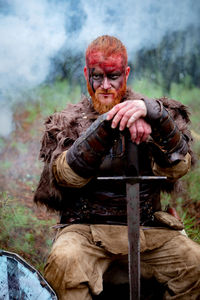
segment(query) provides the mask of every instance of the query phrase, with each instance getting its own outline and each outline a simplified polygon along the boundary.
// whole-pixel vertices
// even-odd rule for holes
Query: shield
[[[0,300],[35,300],[39,299],[44,300],[58,300],[57,296],[53,290],[39,272],[30,265],[22,258],[18,255],[7,251],[0,250]]]

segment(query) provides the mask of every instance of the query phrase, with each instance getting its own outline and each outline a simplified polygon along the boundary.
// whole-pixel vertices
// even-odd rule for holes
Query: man
[[[140,234],[141,256],[141,275],[145,278],[154,278],[165,287],[164,299],[197,299],[200,294],[200,247],[180,232],[182,225],[174,218],[161,210],[160,197],[160,191],[164,190],[169,192],[175,189],[179,178],[186,174],[190,167],[192,154],[190,146],[191,142],[191,137],[187,127],[189,120],[187,110],[183,105],[176,101],[165,98],[155,100],[147,98],[128,89],[126,85],[130,70],[127,64],[127,54],[125,46],[116,37],[102,36],[92,42],[86,50],[86,65],[83,71],[91,98],[83,98],[78,104],[70,105],[60,113],[55,113],[46,120],[46,130],[43,137],[40,157],[44,162],[44,168],[34,200],[44,204],[49,208],[60,211],[62,224],[59,229],[45,268],[45,277],[56,291],[60,299],[92,299],[92,295],[99,295],[103,289],[102,282],[102,277],[112,262],[116,260],[120,261],[127,260],[128,247],[126,209],[126,191],[124,182],[116,185],[99,181],[97,176],[115,176],[119,175],[134,176],[139,169],[139,175],[158,175],[167,176],[167,182],[160,184],[152,182],[142,183],[140,187],[140,215],[141,225]],[[138,160],[134,158],[137,150]]]

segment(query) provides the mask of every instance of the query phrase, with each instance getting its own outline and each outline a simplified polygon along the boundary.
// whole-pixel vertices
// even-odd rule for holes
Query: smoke
[[[120,38],[126,46],[130,55],[143,48],[151,48],[158,44],[162,39],[166,33],[185,29],[191,25],[198,26],[200,23],[199,19],[200,7],[198,0],[178,0],[175,2],[172,0],[164,1],[166,0],[155,1],[151,0],[135,1],[131,0],[121,1],[122,0],[108,1],[80,0],[79,2],[82,9],[82,16],[86,16],[82,23],[80,30],[76,30],[72,44],[75,49],[79,49],[98,36],[104,34],[114,35]],[[77,4],[73,3],[72,7]]]
[[[0,18],[0,82],[1,106],[5,107],[0,112],[0,135],[4,136],[12,130],[11,104],[19,99],[19,93],[27,89],[32,88],[43,82],[48,74],[50,63],[50,58],[54,56],[66,40],[66,34],[64,26],[65,17],[62,11],[62,7],[53,2],[45,0],[36,1],[32,0],[27,1],[13,0],[0,5],[1,9]],[[5,122],[5,111],[7,118],[7,122]]]
[[[1,38],[0,57],[1,62],[0,67],[0,88],[8,91],[12,88],[17,89],[29,84],[33,86],[38,84],[44,80],[48,74],[49,62],[49,58],[56,54],[65,41],[66,37],[63,24],[64,22],[64,16],[61,12],[55,5],[51,5],[45,0],[39,2],[29,1],[25,2],[21,5],[21,0],[14,0],[12,3],[12,9],[9,14],[1,16],[0,23],[0,34]]]
[[[99,35],[106,34],[113,35],[121,39],[126,46],[130,57],[139,50],[145,48],[150,49],[158,44],[162,39],[166,33],[185,29],[191,26],[199,26],[200,4],[199,0],[162,0],[158,1],[150,0],[128,0],[124,1],[118,0],[113,0],[109,1],[105,0],[100,1],[94,0],[56,0],[12,0],[0,1],[0,100],[6,108],[0,112],[0,128],[3,121],[2,114],[6,114],[8,118],[12,115],[9,111],[10,105],[18,99],[17,94],[25,89],[32,88],[42,83],[47,77],[50,71],[51,59],[69,50],[74,53],[78,53],[83,52],[87,44]],[[0,130],[0,135],[5,134],[5,130]],[[13,129],[11,125],[6,128]]]
[[[0,134],[4,137],[5,137],[10,134],[10,133],[13,129],[12,116],[12,112],[10,108],[6,105],[1,105],[0,120]]]

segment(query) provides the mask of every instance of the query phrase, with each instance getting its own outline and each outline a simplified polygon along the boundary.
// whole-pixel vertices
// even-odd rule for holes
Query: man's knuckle
[[[130,111],[126,111],[125,113],[124,111],[124,117],[129,118],[131,117],[131,112]]]
[[[142,126],[138,126],[137,130],[138,128],[138,132],[141,132],[139,133],[144,132],[144,128]]]
[[[113,109],[115,111],[116,111],[120,108],[119,104],[118,104],[114,106]]]
[[[151,134],[152,131],[151,128],[148,128],[147,133],[150,134]]]
[[[122,119],[122,122],[127,122],[128,118],[128,117],[124,115]]]
[[[124,115],[125,114],[121,111],[119,111],[117,115],[118,117],[122,118]]]

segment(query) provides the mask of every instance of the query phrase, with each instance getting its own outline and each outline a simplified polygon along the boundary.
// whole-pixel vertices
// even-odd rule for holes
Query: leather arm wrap
[[[177,163],[184,158],[188,151],[188,145],[185,137],[180,131],[172,118],[161,102],[157,100],[150,100],[144,99],[145,104],[147,108],[147,115],[145,119],[151,126],[152,131],[151,135],[155,143],[160,149],[163,153],[167,163],[172,164]]]
[[[109,151],[112,146],[118,130],[111,128],[111,121],[107,121],[106,118],[107,114],[103,114],[89,127],[85,133],[78,138],[67,152],[66,158],[68,163],[72,170],[80,176],[84,178],[88,178],[94,175],[101,163],[103,158]]]

